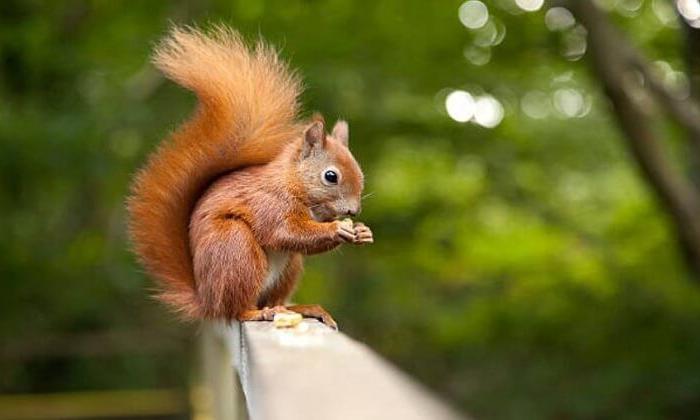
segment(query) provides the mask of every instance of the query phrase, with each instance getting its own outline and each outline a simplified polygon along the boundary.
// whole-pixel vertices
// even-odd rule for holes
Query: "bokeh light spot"
[[[445,107],[449,116],[454,120],[460,122],[466,122],[470,120],[474,114],[475,110],[475,101],[471,94],[462,90],[455,90],[446,97],[445,103]]]
[[[679,12],[686,20],[691,21],[698,19],[700,19],[700,0],[677,0],[676,3]]]
[[[563,56],[568,60],[575,61],[581,58],[585,53],[587,49],[587,31],[582,25],[577,25],[572,29],[568,31],[563,38]]]
[[[700,0],[676,0],[676,6],[679,12],[688,23],[691,27],[700,28]]]
[[[528,11],[530,12],[539,10],[542,6],[544,2],[544,0],[515,0],[516,3],[518,7],[519,7],[523,10]]]
[[[629,17],[633,17],[638,15],[641,10],[642,0],[620,0],[615,3],[615,8],[617,12],[624,16]]]
[[[520,105],[523,112],[529,117],[535,119],[543,119],[549,116],[551,109],[551,104],[549,95],[541,91],[535,90],[526,93],[521,100]]]
[[[666,26],[673,27],[677,26],[676,12],[675,13],[672,5],[666,0],[652,0],[652,10],[654,14],[660,22]]]
[[[482,27],[487,23],[489,16],[488,8],[483,2],[476,0],[470,0],[465,2],[459,7],[458,14],[461,23],[466,27],[470,29],[477,29]]]
[[[493,97],[489,95],[478,97],[475,104],[474,121],[478,124],[487,128],[492,128],[500,124],[504,116],[504,109],[501,103]]]
[[[554,92],[553,97],[554,106],[560,113],[569,118],[579,117],[583,115],[585,108],[585,103],[583,95],[578,90],[570,88],[561,88],[563,89],[558,89]]]
[[[472,64],[477,66],[481,66],[486,64],[490,61],[491,57],[491,52],[489,48],[484,48],[472,46],[467,46],[463,52],[465,58]]]
[[[576,22],[574,17],[572,13],[567,9],[562,7],[553,7],[548,10],[545,15],[545,24],[550,31],[561,31],[569,29],[574,26]]]

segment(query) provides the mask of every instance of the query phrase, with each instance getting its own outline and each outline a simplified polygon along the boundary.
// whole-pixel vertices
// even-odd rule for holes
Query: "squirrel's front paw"
[[[369,227],[368,227],[362,223],[358,222],[354,224],[354,231],[355,237],[354,244],[366,244],[373,243],[373,234]]]
[[[340,221],[335,221],[336,229],[335,235],[337,239],[341,242],[348,242],[352,243],[355,242],[356,238],[355,230],[352,223],[353,222],[348,219]]]

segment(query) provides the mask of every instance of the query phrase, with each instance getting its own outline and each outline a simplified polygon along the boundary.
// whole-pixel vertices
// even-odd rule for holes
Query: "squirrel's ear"
[[[308,157],[315,148],[323,148],[325,141],[325,131],[323,122],[317,120],[310,124],[306,129],[304,133],[304,140],[302,150],[302,157]]]
[[[334,126],[332,133],[332,137],[340,141],[347,147],[349,140],[349,127],[347,122],[343,120],[338,120]]]

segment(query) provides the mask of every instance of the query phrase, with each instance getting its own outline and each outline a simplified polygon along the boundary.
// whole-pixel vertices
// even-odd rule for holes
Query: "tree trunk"
[[[676,168],[648,121],[652,117],[646,113],[644,105],[638,100],[640,93],[653,96],[669,115],[689,133],[689,149],[694,153],[700,150],[700,121],[696,104],[691,99],[680,99],[666,88],[663,83],[655,78],[647,62],[616,30],[593,2],[588,0],[571,0],[565,4],[588,31],[588,48],[593,71],[601,82],[605,93],[610,100],[620,127],[625,136],[626,142],[642,173],[656,194],[662,206],[668,213],[674,225],[682,252],[694,277],[700,282],[700,192],[684,173]],[[634,71],[640,71],[645,77],[645,86],[635,82]],[[697,65],[698,54],[692,60],[692,66]]]

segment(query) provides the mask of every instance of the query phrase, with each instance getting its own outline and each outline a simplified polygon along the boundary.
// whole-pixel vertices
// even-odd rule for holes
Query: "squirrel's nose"
[[[353,217],[357,215],[361,212],[361,208],[359,205],[356,207],[347,209],[346,214],[348,216]]]

